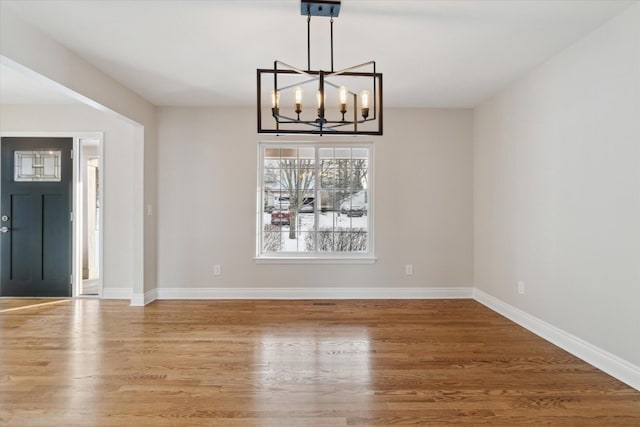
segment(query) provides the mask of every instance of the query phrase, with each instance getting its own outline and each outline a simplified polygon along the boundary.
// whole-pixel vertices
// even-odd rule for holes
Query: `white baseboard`
[[[132,288],[103,288],[101,298],[104,299],[123,299],[130,300],[132,296]]]
[[[476,288],[472,294],[475,300],[539,336],[603,371],[637,390],[640,390],[640,367],[637,366],[552,325],[490,295]]]
[[[159,289],[155,288],[143,294],[139,293],[132,294],[131,299],[130,306],[144,306],[152,302],[157,299],[158,291]]]
[[[473,298],[473,287],[445,287],[423,288],[412,287],[410,288],[157,288],[157,299],[284,299],[413,299],[450,299]]]
[[[156,300],[158,295],[157,288],[152,289],[152,290],[145,292],[144,297],[144,304],[146,305]]]

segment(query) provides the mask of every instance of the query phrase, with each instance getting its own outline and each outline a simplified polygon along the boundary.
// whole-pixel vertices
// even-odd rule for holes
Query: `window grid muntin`
[[[295,257],[305,258],[334,256],[350,258],[373,255],[373,237],[371,208],[372,170],[373,146],[368,142],[365,147],[361,144],[336,144],[328,147],[324,144],[290,143],[270,143],[266,142],[259,145],[261,175],[260,180],[260,213],[258,243],[258,256]],[[295,231],[296,243],[294,249],[289,242],[289,248],[285,247],[290,230],[286,230],[285,226],[279,226],[281,240],[285,241],[281,250],[271,251],[267,243],[268,237],[266,226],[269,222],[264,208],[267,204],[267,193],[265,185],[265,173],[268,164],[276,159],[280,161],[284,158],[295,159],[293,167],[300,167],[300,159],[305,158],[311,160],[310,155],[300,156],[301,150],[314,151],[313,165],[314,175],[309,193],[314,196],[314,217],[312,231],[297,226]],[[356,226],[353,215],[345,216],[340,211],[347,194],[352,196],[359,192],[365,192],[366,208],[364,212],[365,222],[359,221],[360,226]],[[348,178],[336,183],[323,194],[326,188],[321,179],[322,160],[327,160],[327,167],[346,174]],[[365,184],[354,187],[353,181],[355,164],[353,160],[361,160],[359,167],[364,170]],[[319,233],[324,230],[330,233],[331,247],[324,250],[318,246]],[[307,194],[300,196],[298,201],[290,200],[290,209],[298,210]],[[331,215],[330,227],[324,227],[319,215]],[[304,236],[312,236],[313,250],[308,252],[308,243]],[[325,210],[323,199],[327,196],[331,199],[329,209]],[[356,240],[360,241],[362,246],[353,249],[352,244]],[[300,214],[294,214],[290,221],[298,221]],[[353,200],[349,199],[348,209],[353,208]],[[280,192],[285,193],[289,192],[280,185]],[[289,169],[284,166],[279,169]],[[342,193],[342,199],[337,195]],[[279,151],[279,156],[274,156]]]

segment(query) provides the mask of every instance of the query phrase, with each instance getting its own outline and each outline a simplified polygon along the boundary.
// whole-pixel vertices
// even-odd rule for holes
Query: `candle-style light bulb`
[[[319,89],[316,93],[317,105],[317,115],[318,117],[322,117],[322,93]]]
[[[302,88],[298,86],[298,87],[295,88],[295,103],[297,104],[301,104],[302,102],[303,92]]]
[[[271,92],[271,101],[272,111],[273,115],[278,115],[279,113],[279,107],[280,95],[279,91],[273,90]]]
[[[364,119],[367,119],[369,112],[370,95],[369,91],[365,90],[364,89],[361,93],[361,112]]]
[[[340,111],[342,114],[342,121],[344,121],[344,116],[347,111],[347,106],[348,90],[346,86],[341,86],[339,89],[339,95]]]
[[[295,106],[295,111],[297,115],[297,120],[300,120],[300,116],[302,104],[303,91],[301,87],[297,86],[294,90]]]
[[[347,103],[348,93],[348,88],[345,86],[341,86],[339,89],[339,100],[341,105]]]

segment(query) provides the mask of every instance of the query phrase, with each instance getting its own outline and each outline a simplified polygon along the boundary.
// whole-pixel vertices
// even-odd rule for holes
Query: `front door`
[[[0,296],[71,296],[71,232],[72,170],[71,150],[73,142],[72,138],[21,138],[7,137],[1,139],[0,264]]]

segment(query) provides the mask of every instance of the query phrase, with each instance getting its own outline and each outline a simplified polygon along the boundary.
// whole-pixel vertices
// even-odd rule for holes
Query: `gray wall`
[[[474,115],[474,262],[475,286],[489,294],[613,354],[640,366],[640,5],[636,5],[547,62],[477,109]],[[525,281],[525,296],[517,293],[518,280]]]
[[[468,110],[385,110],[385,136],[371,138],[375,145],[375,245],[378,261],[372,265],[267,265],[255,263],[256,226],[257,148],[258,140],[275,140],[255,133],[255,110],[251,108],[160,108],[158,112],[159,140],[158,277],[159,288],[301,287],[306,288],[349,287],[472,287],[472,112]],[[405,276],[405,263],[413,263],[414,276]],[[213,276],[213,264],[222,265],[222,276]],[[332,137],[324,136],[320,140],[330,142]]]

